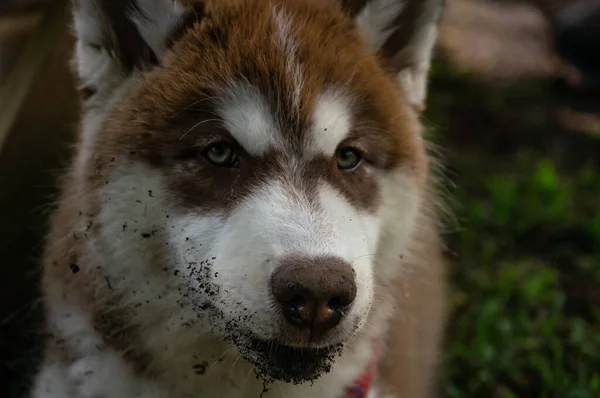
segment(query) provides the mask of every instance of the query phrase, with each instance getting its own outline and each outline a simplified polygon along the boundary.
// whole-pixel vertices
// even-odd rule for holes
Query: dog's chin
[[[342,353],[343,343],[322,347],[293,347],[274,340],[261,340],[253,338],[249,338],[236,344],[244,358],[254,366],[263,378],[297,384],[313,381],[330,371],[337,357]]]

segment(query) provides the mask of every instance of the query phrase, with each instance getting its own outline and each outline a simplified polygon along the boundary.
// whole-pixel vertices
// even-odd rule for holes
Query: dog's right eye
[[[211,163],[218,166],[225,167],[236,167],[239,162],[238,158],[233,149],[229,144],[222,142],[211,145],[204,150],[203,154],[206,159]]]

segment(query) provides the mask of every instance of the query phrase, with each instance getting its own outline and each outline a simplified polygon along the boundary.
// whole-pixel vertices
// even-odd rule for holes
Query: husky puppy
[[[75,159],[63,183],[63,191],[46,241],[43,282],[48,334],[44,359],[32,390],[32,398],[343,397],[427,397],[432,393],[444,320],[444,274],[431,181],[431,164],[418,118],[425,103],[427,76],[444,0],[77,0],[73,4],[76,45],[73,65],[79,80],[83,109]]]

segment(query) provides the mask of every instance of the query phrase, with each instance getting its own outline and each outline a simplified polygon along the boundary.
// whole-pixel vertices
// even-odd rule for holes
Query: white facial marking
[[[332,187],[327,184],[321,187],[319,194],[319,203],[326,218],[332,223],[334,232],[333,251],[336,255],[351,264],[356,274],[357,295],[353,309],[363,316],[369,308],[373,289],[372,282],[375,253],[377,249],[382,219],[376,214],[364,214],[360,212],[340,193]]]
[[[137,27],[144,38],[159,58],[164,54],[167,41],[165,39],[176,29],[177,25],[181,22],[184,11],[183,7],[176,1],[170,0],[138,0],[140,12],[134,11],[130,17]],[[155,18],[147,18],[152,15]]]
[[[137,72],[130,74],[123,70],[119,61],[110,54],[110,50],[105,48],[97,48],[104,42],[107,32],[114,33],[108,24],[109,20],[96,0],[79,0],[74,11],[74,30],[78,40],[75,49],[77,72],[82,85],[94,87],[100,97],[91,103],[96,106],[106,101],[115,89],[127,79],[136,77]],[[167,0],[137,0],[133,11],[127,16],[137,28],[145,42],[150,46],[157,57],[161,59],[165,51],[165,45],[169,36],[181,21],[184,9],[177,1]]]
[[[333,232],[335,237],[333,251],[336,255],[350,263],[363,264],[365,260],[370,263],[368,256],[372,254],[376,246],[378,240],[380,225],[380,218],[375,215],[365,214],[360,212],[339,192],[328,184],[323,184],[320,189],[319,194],[319,203],[324,214],[334,227]]]
[[[289,254],[315,255],[333,255],[331,225],[326,221],[320,211],[310,204],[305,195],[281,181],[273,181],[261,187],[236,208],[224,224],[217,243],[213,247],[217,257],[214,266],[214,271],[219,273],[218,282],[223,286],[224,298],[217,305],[225,307],[221,309],[236,319],[245,311],[237,303],[241,303],[254,313],[251,323],[253,333],[262,338],[273,337],[280,329],[280,319],[271,311],[256,311],[260,308],[269,308],[272,301],[270,294],[270,276],[277,266],[279,260]]]
[[[251,155],[258,156],[263,154],[281,142],[276,123],[273,117],[271,109],[266,100],[259,90],[248,84],[232,84],[226,91],[217,108],[217,112],[222,119],[227,130]]]
[[[290,19],[284,10],[283,6],[277,7],[273,6],[272,10],[277,28],[277,43],[279,47],[286,55],[286,73],[291,77],[293,84],[292,102],[297,113],[299,111],[301,96],[301,91],[303,86],[302,71],[300,64],[297,58],[297,48],[296,39],[291,29],[291,24]]]
[[[63,365],[57,361],[52,361],[46,360],[44,364],[36,378],[35,383],[30,394],[32,398],[61,398],[68,397],[71,393],[72,388],[67,379],[66,371]]]
[[[366,40],[368,51],[375,51],[382,47],[385,42],[390,35],[392,31],[389,27],[394,20],[402,11],[406,2],[397,0],[373,0],[368,3],[355,18],[355,24],[362,33]]]
[[[418,17],[412,40],[399,53],[394,56],[394,59],[407,59],[411,60],[412,67],[407,68],[400,70],[397,76],[398,84],[403,87],[411,103],[420,107],[425,105],[427,90],[427,77],[429,73],[430,64],[436,39],[438,34],[438,28],[437,21],[441,12],[440,8],[434,4],[429,7],[426,7]]]
[[[313,124],[308,139],[306,153],[309,157],[321,154],[332,155],[334,154],[338,146],[349,134],[352,123],[352,115],[350,107],[350,99],[337,91],[330,90],[323,93],[319,98],[313,111]]]
[[[216,304],[233,319],[238,319],[243,315],[252,314],[248,324],[254,334],[265,339],[281,333],[281,319],[270,309],[273,301],[270,291],[270,277],[281,260],[291,255],[318,257],[332,256],[347,261],[355,269],[358,292],[352,311],[347,318],[350,323],[359,314],[363,320],[371,303],[372,289],[373,255],[377,248],[380,219],[374,215],[362,214],[331,186],[324,184],[320,187],[316,203],[310,201],[303,192],[287,182],[275,180],[261,187],[249,197],[224,221],[217,240],[211,247],[215,257],[212,272],[218,276],[213,280],[221,286],[221,298]],[[349,333],[354,325],[344,323],[339,327],[342,334]]]
[[[413,242],[411,239],[422,211],[419,206],[419,190],[409,170],[400,168],[389,173],[385,177],[382,184],[382,199],[380,219],[382,223],[376,256],[378,270],[377,275],[380,280],[387,280],[397,274],[398,254],[406,255],[408,250],[419,242]]]

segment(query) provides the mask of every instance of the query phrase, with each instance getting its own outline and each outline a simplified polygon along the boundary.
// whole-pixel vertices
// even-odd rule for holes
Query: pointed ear
[[[370,50],[378,52],[391,73],[395,74],[399,83],[407,94],[409,102],[420,111],[424,110],[427,92],[427,82],[433,50],[437,39],[439,22],[445,0],[339,0],[345,10],[362,33]]]
[[[74,63],[80,82],[80,88],[86,98],[99,94],[104,98],[128,77],[137,71],[146,70],[160,63],[165,51],[169,48],[176,36],[182,33],[186,27],[201,19],[204,11],[203,3],[194,3],[185,7],[177,0],[74,0],[74,33],[77,39]]]

